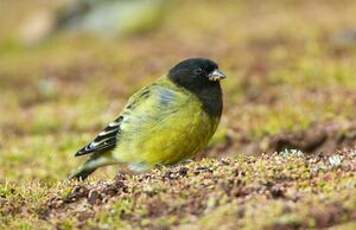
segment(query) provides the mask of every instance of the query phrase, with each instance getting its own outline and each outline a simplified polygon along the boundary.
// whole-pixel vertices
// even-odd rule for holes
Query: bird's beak
[[[226,77],[220,70],[216,69],[208,75],[208,79],[211,81],[219,81],[226,78]]]

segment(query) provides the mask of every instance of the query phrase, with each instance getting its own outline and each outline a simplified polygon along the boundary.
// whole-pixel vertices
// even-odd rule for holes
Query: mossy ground
[[[351,36],[356,29],[356,3],[352,1],[269,1],[265,5],[258,1],[176,1],[162,25],[151,32],[112,40],[96,38],[92,36],[61,33],[40,45],[26,48],[16,41],[17,28],[29,14],[39,8],[53,7],[48,3],[36,0],[20,2],[3,0],[0,4],[0,228],[30,229],[59,227],[65,229],[76,227],[123,228],[166,228],[173,226],[184,229],[221,228],[229,229],[237,226],[248,229],[300,228],[333,226],[340,229],[355,229],[356,210],[355,189],[356,35]],[[137,176],[120,173],[115,177],[118,168],[112,167],[100,170],[86,183],[67,182],[66,177],[82,160],[73,158],[73,153],[90,139],[109,121],[117,115],[130,94],[162,74],[177,61],[189,56],[207,56],[217,61],[229,78],[223,82],[225,105],[223,118],[218,134],[210,146],[203,152],[215,159],[225,156],[227,160],[206,159],[171,168],[162,168]],[[297,147],[311,153],[302,155],[285,152],[273,154],[281,142],[286,146]],[[323,133],[316,147],[303,149],[316,136]]]

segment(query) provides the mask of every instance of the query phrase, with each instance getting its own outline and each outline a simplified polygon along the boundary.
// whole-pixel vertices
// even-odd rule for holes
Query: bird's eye
[[[200,68],[196,69],[195,69],[194,73],[197,75],[201,75],[203,72],[204,71]]]

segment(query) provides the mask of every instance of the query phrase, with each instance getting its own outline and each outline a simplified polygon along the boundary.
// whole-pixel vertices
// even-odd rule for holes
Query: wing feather
[[[92,141],[88,144],[75,153],[75,156],[79,156],[91,153],[97,153],[106,151],[112,149],[116,146],[117,136],[119,135],[120,131],[120,125],[124,117],[120,116],[114,121],[109,123],[109,125],[95,137],[93,141]]]
[[[86,154],[95,153],[99,153],[114,149],[115,148],[123,128],[123,124],[135,122],[137,128],[142,127],[142,121],[147,121],[146,119],[158,116],[160,112],[160,116],[164,116],[166,111],[165,110],[166,107],[175,100],[175,96],[171,90],[163,88],[157,84],[153,83],[153,84],[140,90],[131,97],[128,102],[120,116],[115,120],[109,123],[106,128],[102,131],[88,144],[79,150],[74,156],[81,156]],[[148,111],[154,111],[155,115],[148,113]],[[142,111],[143,107],[150,107]],[[150,109],[152,106],[156,108],[154,110]],[[152,104],[151,102],[156,102]]]

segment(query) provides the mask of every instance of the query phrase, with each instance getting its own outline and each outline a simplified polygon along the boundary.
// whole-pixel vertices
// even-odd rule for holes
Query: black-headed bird
[[[131,97],[121,113],[116,119],[108,124],[106,128],[95,137],[93,141],[79,150],[74,156],[90,155],[89,159],[70,177],[83,180],[98,168],[102,166],[117,164],[126,164],[131,171],[142,172],[152,168],[157,165],[170,165],[191,158],[206,146],[216,130],[222,114],[223,104],[220,81],[226,77],[219,69],[217,64],[209,59],[197,58],[192,58],[183,61],[174,66],[167,74],[137,92]]]

